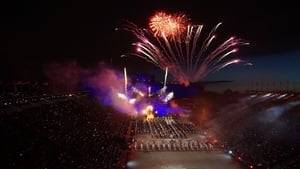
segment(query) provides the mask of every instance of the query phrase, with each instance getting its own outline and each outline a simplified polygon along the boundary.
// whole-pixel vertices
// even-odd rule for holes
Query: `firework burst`
[[[149,26],[152,31],[153,31],[154,35],[154,36],[158,36],[163,37],[163,36],[170,37],[178,35],[185,31],[187,22],[188,21],[187,17],[183,14],[179,14],[173,15],[167,14],[164,12],[157,12],[155,15],[150,18]]]
[[[132,32],[137,37],[139,41],[131,44],[136,46],[137,52],[128,54],[129,55],[133,55],[141,58],[155,65],[164,71],[168,67],[168,71],[175,80],[182,84],[189,85],[190,82],[198,82],[209,74],[220,70],[232,64],[240,63],[245,61],[235,58],[229,58],[230,54],[237,52],[237,47],[243,45],[248,45],[249,43],[242,39],[231,37],[226,40],[222,43],[218,44],[215,43],[216,36],[216,32],[222,23],[218,23],[208,34],[207,36],[202,36],[204,27],[204,25],[186,25],[187,20],[184,15],[171,15],[163,13],[158,13],[150,19],[150,29],[139,28],[138,26],[130,22],[126,22],[122,29]],[[213,43],[216,48],[210,49]]]

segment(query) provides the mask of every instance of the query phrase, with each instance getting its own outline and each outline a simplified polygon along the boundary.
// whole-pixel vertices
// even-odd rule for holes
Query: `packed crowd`
[[[218,116],[211,124],[211,130],[215,130],[222,143],[224,143],[225,150],[233,157],[235,158],[248,168],[279,169],[288,169],[299,168],[300,154],[299,144],[300,140],[299,130],[300,128],[300,123],[299,113],[300,109],[298,97],[279,100],[270,96],[268,99],[265,94],[254,99],[245,101],[222,108]]]
[[[1,168],[11,169],[20,168],[26,168],[31,169],[40,168],[55,169],[59,168],[72,169],[85,169],[114,168],[112,169],[124,168],[126,161],[126,156],[129,150],[128,146],[128,142],[131,138],[131,131],[129,128],[131,121],[130,117],[121,114],[109,107],[99,104],[97,100],[87,95],[77,95],[65,95],[58,97],[45,98],[42,96],[35,102],[28,101],[26,105],[14,102],[1,109],[0,128],[2,136],[1,141],[1,152],[2,156]],[[18,111],[11,111],[16,107]]]
[[[192,137],[201,134],[194,124],[175,117],[158,117],[152,120],[135,119],[117,112],[111,107],[102,105],[94,98],[83,92],[56,95],[45,95],[7,98],[2,94],[0,100],[0,112],[1,152],[2,160],[0,168],[11,169],[19,168],[76,169],[97,169],[101,168],[114,169],[126,168],[126,161],[130,150],[141,151],[212,151],[218,148],[207,140],[196,139]],[[293,169],[299,168],[300,155],[299,144],[300,140],[299,131],[300,127],[299,118],[300,105],[299,97],[277,97],[263,94],[254,98],[250,97],[239,102],[221,108],[214,118],[205,125],[208,131],[215,134],[224,151],[240,162],[246,168],[281,169]],[[149,135],[149,138],[136,138],[137,135]]]

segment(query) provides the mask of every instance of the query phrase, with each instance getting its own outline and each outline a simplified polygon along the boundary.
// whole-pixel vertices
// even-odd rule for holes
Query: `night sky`
[[[0,36],[1,40],[0,51],[1,58],[0,73],[0,82],[16,80],[37,80],[44,79],[43,69],[52,62],[64,63],[75,61],[82,67],[91,67],[101,61],[112,63],[116,68],[129,67],[135,72],[141,69],[135,65],[144,65],[141,72],[153,66],[137,58],[124,60],[119,57],[123,54],[132,51],[133,37],[129,32],[114,31],[124,19],[132,21],[141,27],[147,28],[149,18],[155,11],[163,11],[171,13],[182,12],[186,13],[193,23],[200,23],[211,28],[219,22],[223,22],[221,32],[229,36],[234,35],[250,41],[251,45],[241,47],[237,54],[239,58],[251,62],[254,66],[244,66],[234,65],[209,76],[204,80],[247,80],[258,81],[262,80],[283,81],[299,81],[300,68],[300,27],[298,23],[300,16],[296,1],[273,1],[261,3],[261,1],[207,1],[146,1],[92,1],[26,1],[22,0],[1,2],[0,9]]]

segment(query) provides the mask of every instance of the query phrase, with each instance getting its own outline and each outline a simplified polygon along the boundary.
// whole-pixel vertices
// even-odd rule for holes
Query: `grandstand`
[[[45,96],[45,95],[26,98],[19,98],[6,100],[2,100],[1,115],[1,131],[2,135],[1,144],[1,149],[2,157],[1,168],[62,168],[70,169],[71,168],[85,168],[89,169],[96,168],[117,168],[124,165],[125,161],[124,156],[128,149],[127,142],[130,138],[127,134],[130,122],[130,118],[117,112],[111,108],[99,104],[97,100],[82,92],[69,94]]]
[[[206,157],[215,153],[226,155],[243,168],[253,168],[288,169],[299,168],[300,155],[299,144],[299,124],[300,96],[296,93],[245,93],[241,94],[235,93],[216,94],[205,92],[188,98],[176,99],[179,105],[192,110],[190,116],[183,116],[176,114],[148,119],[133,117],[120,113],[113,108],[102,104],[86,91],[75,91],[77,92],[55,94],[51,93],[28,95],[11,93],[9,96],[2,91],[0,103],[0,129],[2,134],[1,143],[1,168],[9,169],[24,168],[29,169],[41,168],[92,169],[107,168],[111,169],[132,168],[138,168],[130,165],[134,158],[143,160],[145,152],[153,157],[164,158],[158,153],[168,154],[168,157],[180,153],[187,162],[192,159],[185,156]],[[210,112],[204,121],[197,114],[202,114]],[[176,156],[176,161],[169,160],[169,163],[175,163],[179,161]],[[146,164],[139,166],[145,168]],[[201,164],[195,163],[196,167]]]

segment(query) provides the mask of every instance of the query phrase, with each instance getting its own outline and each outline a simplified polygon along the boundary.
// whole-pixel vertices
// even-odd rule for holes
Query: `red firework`
[[[186,30],[187,21],[188,21],[187,17],[183,14],[178,14],[170,15],[172,14],[167,14],[164,12],[156,12],[150,19],[149,25],[151,30],[154,32],[154,36],[167,36],[165,37],[174,36],[180,34]]]

